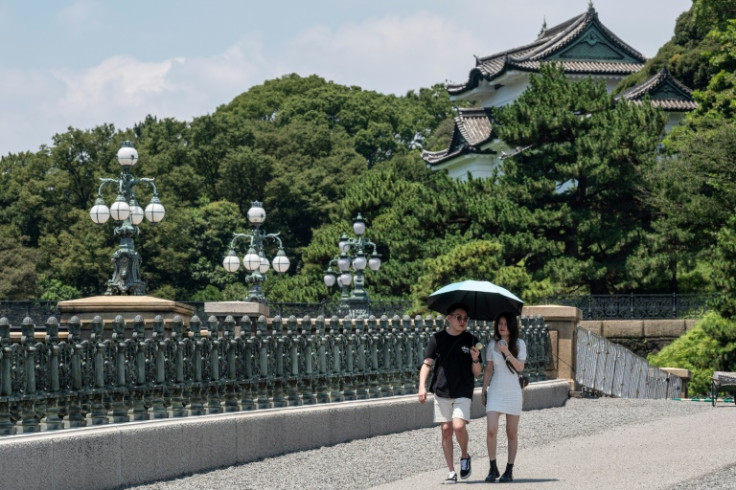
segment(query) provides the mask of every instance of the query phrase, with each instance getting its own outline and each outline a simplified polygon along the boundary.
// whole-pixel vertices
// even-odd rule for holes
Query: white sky
[[[463,82],[474,65],[473,55],[483,56],[531,42],[537,37],[545,18],[549,28],[586,11],[589,0],[289,0],[275,1],[253,0],[0,0],[0,155],[37,149],[70,126],[84,130],[108,122],[123,130],[149,115],[187,120],[212,112],[252,86],[289,73],[315,74],[338,83],[399,95],[444,81]],[[677,16],[691,7],[692,0],[598,0],[593,3],[602,22],[628,44],[650,58],[672,37]]]

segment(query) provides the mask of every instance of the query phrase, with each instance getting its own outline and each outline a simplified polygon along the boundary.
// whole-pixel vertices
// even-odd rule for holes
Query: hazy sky
[[[403,94],[438,82],[463,82],[474,65],[473,55],[483,56],[534,41],[545,19],[549,28],[586,11],[589,0],[284,0],[280,1],[224,0],[117,0],[0,0],[0,154],[36,150],[70,126],[86,130],[103,123],[113,123],[117,129],[128,128],[148,114],[185,120],[211,112],[252,86],[289,73],[316,74],[334,82],[387,93]],[[600,0],[593,2],[602,22],[622,39],[649,58],[655,55],[659,47],[671,38],[677,17],[691,7],[691,0]]]

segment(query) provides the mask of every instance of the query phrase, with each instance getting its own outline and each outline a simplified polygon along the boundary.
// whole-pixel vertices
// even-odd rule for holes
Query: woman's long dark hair
[[[518,357],[518,347],[517,343],[519,336],[519,330],[516,316],[507,312],[503,312],[497,316],[494,322],[494,339],[498,342],[501,338],[498,332],[498,323],[500,318],[505,318],[507,323],[507,328],[509,332],[509,344],[508,346],[509,350],[514,357]]]

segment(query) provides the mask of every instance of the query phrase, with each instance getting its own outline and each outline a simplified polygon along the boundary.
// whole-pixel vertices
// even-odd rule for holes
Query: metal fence
[[[700,316],[707,309],[710,302],[716,298],[717,294],[629,294],[627,295],[564,295],[547,298],[544,303],[578,307],[583,311],[583,320],[626,319],[666,319],[689,318]]]
[[[679,397],[682,389],[682,382],[681,378],[649,365],[647,361],[620,345],[612,342],[581,327],[577,327],[576,382],[584,387],[606,395],[624,398],[642,398],[653,399]]]
[[[260,318],[254,325],[246,315],[237,326],[230,316],[221,323],[211,316],[205,324],[195,315],[187,327],[179,316],[166,326],[160,316],[148,326],[139,315],[130,325],[120,316],[107,329],[100,317],[95,318],[83,337],[81,322],[75,316],[64,326],[53,316],[40,328],[28,318],[20,326],[20,335],[13,334],[9,319],[0,317],[0,431],[2,435],[143,420],[373,398],[416,393],[419,366],[430,335],[446,326],[444,317],[329,317]],[[521,318],[522,334],[528,348],[527,373],[533,381],[544,379],[549,354],[549,335],[542,318]],[[492,335],[492,325],[472,321],[468,327],[486,346]],[[60,334],[61,326],[69,332]]]

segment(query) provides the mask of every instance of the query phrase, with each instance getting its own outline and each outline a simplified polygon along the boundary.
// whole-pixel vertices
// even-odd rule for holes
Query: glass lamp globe
[[[290,262],[283,249],[279,249],[276,256],[273,260],[272,264],[274,269],[279,273],[285,273],[289,268]]]
[[[132,168],[137,162],[138,158],[138,154],[131,142],[127,141],[122,144],[122,147],[118,150],[117,155],[117,159],[120,165],[124,168]]]
[[[350,266],[350,260],[348,256],[346,255],[341,255],[338,259],[337,264],[340,271],[343,272],[348,271]]]
[[[366,227],[365,222],[360,214],[359,213],[353,224],[353,229],[355,234],[359,236],[363,235],[365,231]]]
[[[243,258],[243,264],[248,271],[254,271],[259,268],[261,263],[261,259],[259,255],[255,251],[253,248],[250,248],[247,254]]]
[[[122,195],[118,195],[115,201],[110,208],[110,213],[112,218],[117,221],[123,221],[127,219],[130,214],[130,207]]]
[[[151,201],[147,206],[144,212],[146,219],[153,223],[158,223],[162,221],[165,215],[165,209],[156,195],[151,200]]]
[[[353,259],[353,266],[355,270],[364,270],[367,264],[367,260],[363,254],[364,253],[361,253]]]
[[[336,277],[334,273],[333,274],[331,270],[327,270],[329,271],[324,275],[324,282],[325,284],[328,288],[334,286],[336,282]]]
[[[340,276],[339,280],[342,286],[349,286],[351,282],[352,278],[351,274],[348,272],[343,272]]]
[[[261,274],[266,274],[270,268],[270,264],[268,259],[261,253],[260,256],[260,264],[258,269]]]
[[[239,269],[240,261],[236,254],[234,250],[231,249],[223,261],[223,267],[229,272],[235,272]]]
[[[260,202],[254,201],[251,207],[247,213],[248,220],[253,224],[262,224],[266,218],[266,214],[265,210]]]
[[[143,221],[144,217],[144,210],[140,206],[137,200],[133,198],[130,203],[130,220],[133,225],[139,225]]]
[[[379,269],[381,265],[381,260],[377,253],[374,252],[368,262],[368,266],[371,270],[375,271],[379,270]]]
[[[107,222],[110,217],[110,210],[106,205],[101,197],[98,197],[90,211],[90,216],[93,222],[97,224],[103,224]]]

